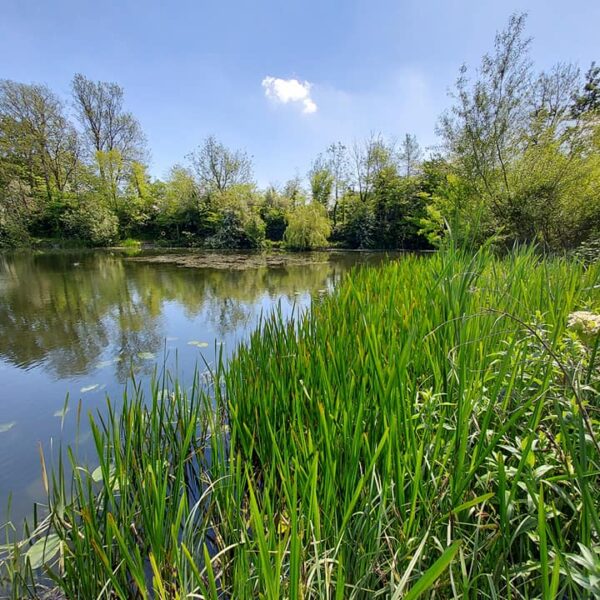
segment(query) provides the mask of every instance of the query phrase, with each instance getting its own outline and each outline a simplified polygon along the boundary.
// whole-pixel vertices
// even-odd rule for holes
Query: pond
[[[160,254],[148,250],[133,257],[119,251],[0,254],[0,524],[4,522],[12,493],[11,519],[18,521],[31,514],[33,501],[45,501],[39,450],[41,445],[47,462],[56,461],[62,447],[76,443],[83,452],[92,446],[86,416],[104,408],[107,394],[117,403],[132,375],[143,385],[147,385],[155,369],[165,368],[191,383],[196,368],[202,371],[213,365],[219,351],[226,357],[257,327],[261,316],[278,308],[285,318],[308,308],[314,298],[331,292],[350,268],[358,264],[376,264],[386,258],[381,253],[339,252],[280,255],[193,253]]]

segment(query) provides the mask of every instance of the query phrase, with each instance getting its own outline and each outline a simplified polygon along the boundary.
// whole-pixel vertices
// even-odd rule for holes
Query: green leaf
[[[409,591],[404,598],[404,600],[414,600],[419,597],[432,586],[447,568],[454,558],[460,548],[461,540],[458,540],[450,546],[443,553],[435,562],[421,577]]]
[[[36,569],[49,562],[57,555],[60,549],[61,538],[56,534],[49,534],[49,535],[39,540],[28,549],[26,556],[30,563],[32,569]]]
[[[452,513],[457,514],[462,511],[469,508],[486,501],[495,495],[494,492],[490,492],[473,499],[458,506],[452,510]]]

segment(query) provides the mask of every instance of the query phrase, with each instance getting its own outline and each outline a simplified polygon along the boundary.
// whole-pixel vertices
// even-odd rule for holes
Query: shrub
[[[327,213],[325,208],[316,202],[310,204],[297,206],[290,213],[288,217],[288,225],[285,231],[284,238],[285,246],[290,249],[301,250],[307,250],[326,246],[331,229]]]
[[[109,210],[106,206],[88,199],[80,203],[77,207],[67,210],[62,219],[63,223],[68,234],[79,239],[92,246],[99,246],[108,245],[115,242],[118,238],[118,219],[114,213]]]

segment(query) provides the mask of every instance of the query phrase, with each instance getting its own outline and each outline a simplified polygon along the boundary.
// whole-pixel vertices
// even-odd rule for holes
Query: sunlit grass
[[[576,598],[598,594],[600,516],[597,334],[580,336],[566,328],[571,312],[599,309],[599,269],[560,259],[541,259],[527,250],[499,260],[484,252],[471,256],[450,251],[427,257],[409,256],[381,268],[356,270],[335,293],[318,301],[311,314],[289,323],[276,314],[266,320],[230,363],[217,367],[210,390],[196,382],[188,393],[166,377],[156,381],[150,399],[136,386],[91,421],[99,468],[83,468],[72,451],[67,454],[75,473],[66,479],[62,465],[48,474],[49,514],[28,529],[25,542],[15,543],[15,532],[8,526],[2,573],[10,582],[12,597],[42,596],[44,586],[58,587],[67,598],[419,598]],[[44,581],[27,566],[47,563]]]

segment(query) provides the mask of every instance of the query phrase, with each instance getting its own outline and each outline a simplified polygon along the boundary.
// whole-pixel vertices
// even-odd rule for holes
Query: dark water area
[[[261,317],[276,309],[286,318],[309,308],[314,299],[331,292],[354,265],[378,264],[387,259],[384,254],[351,252],[311,253],[305,265],[295,254],[293,264],[236,269],[226,268],[188,268],[166,262],[143,262],[118,251],[24,253],[0,255],[0,525],[6,519],[9,496],[13,495],[10,517],[16,522],[31,514],[34,501],[45,501],[39,451],[40,444],[49,465],[55,464],[61,448],[76,444],[82,457],[92,444],[87,415],[104,409],[107,395],[117,404],[132,376],[147,387],[154,371],[165,368],[191,385],[195,370],[204,371],[214,363],[220,351],[226,358],[257,326]]]

